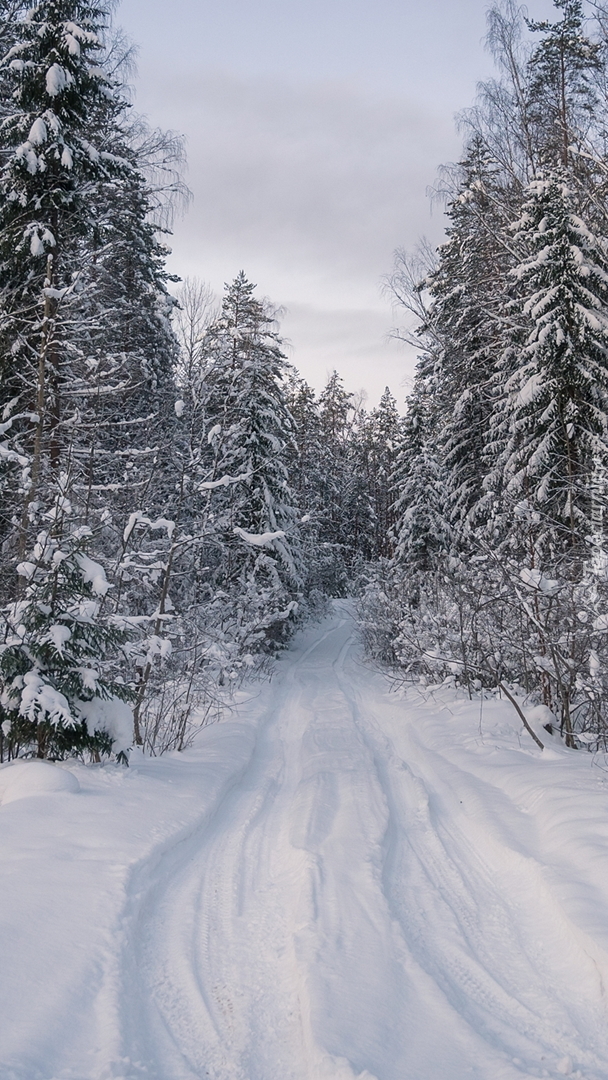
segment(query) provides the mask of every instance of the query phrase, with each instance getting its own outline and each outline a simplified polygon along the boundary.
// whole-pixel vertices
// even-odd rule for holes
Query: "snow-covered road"
[[[517,1080],[531,1076],[608,1078],[608,787],[605,763],[565,751],[555,742],[542,754],[519,733],[519,721],[508,702],[470,703],[449,688],[401,699],[362,664],[348,607],[337,605],[332,617],[305,632],[282,658],[272,684],[244,692],[235,718],[203,731],[195,749],[151,762],[137,759],[131,769],[69,767],[82,789],[14,799],[0,807],[0,1080],[391,1080]]]

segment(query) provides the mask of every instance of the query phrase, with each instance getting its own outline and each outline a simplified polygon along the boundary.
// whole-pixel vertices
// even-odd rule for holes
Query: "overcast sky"
[[[170,266],[174,273],[201,277],[218,291],[242,269],[263,294],[285,309],[281,330],[289,342],[289,357],[312,384],[321,388],[329,371],[337,367],[349,390],[366,389],[370,405],[375,405],[386,383],[401,402],[412,374],[412,358],[400,344],[386,339],[394,318],[380,288],[381,278],[390,271],[395,247],[413,247],[423,234],[435,244],[441,241],[444,220],[439,208],[432,210],[426,193],[441,163],[459,158],[460,145],[453,114],[473,102],[476,82],[491,73],[491,63],[484,51],[485,0],[352,0],[122,0],[117,20],[138,45],[137,107],[153,125],[173,129],[186,135],[189,166],[187,179],[194,197],[187,215],[175,223]],[[554,11],[550,0],[534,0],[532,14],[543,17]]]

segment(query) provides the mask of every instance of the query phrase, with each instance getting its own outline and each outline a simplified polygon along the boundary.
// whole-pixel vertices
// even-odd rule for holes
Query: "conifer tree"
[[[126,98],[119,80],[108,73],[109,12],[102,0],[46,0],[12,6],[3,28],[11,43],[0,63],[1,98],[13,104],[0,128],[0,202],[0,339],[5,366],[0,370],[0,403],[3,408],[3,583],[8,596],[16,590],[15,565],[53,521],[50,537],[59,550],[72,550],[82,528],[92,530],[96,553],[108,569],[119,562],[125,520],[134,508],[170,511],[175,499],[175,479],[164,466],[175,417],[174,367],[177,356],[162,248],[151,216],[152,198],[135,147]],[[108,614],[117,603],[137,610],[143,599],[130,574],[120,570],[120,587],[105,604]],[[55,576],[58,604],[69,602],[78,574]],[[70,514],[54,514],[57,498],[68,500]]]
[[[421,335],[427,348],[424,362],[426,390],[432,385],[432,402],[426,424],[433,424],[436,455],[444,470],[447,501],[446,511],[460,543],[464,543],[476,507],[483,496],[483,477],[488,468],[490,419],[493,378],[504,331],[504,307],[508,292],[508,272],[513,260],[509,249],[510,237],[504,240],[504,221],[507,209],[481,141],[476,138],[462,164],[462,186],[448,209],[447,241],[439,248],[437,268],[425,282],[431,301]]]
[[[231,285],[227,285],[220,317],[207,331],[201,344],[205,388],[206,472],[202,490],[208,492],[213,515],[213,531],[222,554],[215,571],[216,584],[229,592],[243,639],[270,643],[284,640],[297,607],[296,599],[300,580],[300,561],[294,498],[288,481],[286,459],[294,441],[294,424],[286,403],[284,384],[288,372],[274,318],[253,295],[255,286],[241,272]]]
[[[572,162],[572,144],[584,145],[598,99],[594,76],[600,69],[602,64],[600,44],[592,41],[584,33],[584,18],[582,0],[554,0],[555,7],[564,14],[558,22],[526,20],[529,30],[542,35],[542,39],[532,52],[529,63],[530,73],[530,111],[536,127],[535,139],[540,151],[540,159],[546,164],[560,164],[566,169]]]
[[[586,544],[593,531],[594,493],[598,473],[604,473],[608,441],[608,247],[604,239],[593,234],[576,211],[575,193],[566,175],[558,169],[531,184],[514,236],[524,255],[514,273],[521,291],[514,305],[520,311],[525,334],[518,350],[508,350],[506,363],[517,366],[505,373],[507,397],[498,403],[496,425],[505,439],[502,461],[504,491],[511,503],[522,499],[539,518],[534,530],[537,550],[558,560],[564,556],[583,558]]]
[[[371,431],[369,472],[370,476],[370,493],[374,514],[374,537],[373,548],[375,557],[389,557],[393,550],[393,531],[395,523],[394,510],[395,494],[393,482],[397,451],[401,440],[403,424],[397,408],[397,403],[387,386],[379,404],[370,414],[369,423]]]
[[[61,471],[69,473],[72,485],[82,481],[83,454],[75,446],[86,429],[87,404],[93,397],[96,411],[126,379],[116,373],[116,346],[111,337],[109,313],[117,307],[106,291],[106,304],[101,301],[100,269],[117,257],[116,235],[137,219],[140,239],[145,236],[153,263],[145,200],[134,212],[134,197],[141,180],[120,128],[126,105],[119,86],[104,71],[104,38],[109,26],[108,12],[101,0],[44,0],[38,5],[12,15],[11,34],[14,42],[0,64],[3,93],[12,97],[15,105],[0,130],[3,165],[0,175],[0,334],[5,365],[0,375],[0,397],[10,435],[30,460],[29,470],[11,490],[13,515],[4,528],[19,526],[19,548],[22,555],[46,500],[42,486],[53,483]],[[153,292],[147,283],[137,291],[140,312]],[[136,305],[135,298],[120,330],[124,339]],[[23,507],[20,517],[13,513],[21,484]],[[108,235],[110,206],[114,217],[114,239]],[[133,226],[126,230],[136,249]],[[131,259],[141,262],[141,253],[133,250]]]
[[[73,751],[110,752],[117,738],[123,737],[116,750],[124,751],[131,741],[132,718],[129,703],[133,696],[120,676],[120,662],[128,635],[118,621],[102,608],[109,585],[103,568],[86,553],[90,530],[82,529],[65,534],[61,544],[53,534],[61,518],[70,512],[67,498],[57,497],[54,528],[39,533],[31,553],[17,568],[25,587],[20,597],[1,612],[0,681],[3,749],[8,747],[8,756],[17,756],[19,748],[36,747],[37,757],[62,757]]]
[[[396,540],[395,561],[407,572],[429,572],[436,569],[439,559],[449,550],[449,528],[446,521],[446,494],[439,465],[434,450],[430,395],[425,390],[423,382],[419,377],[416,391],[410,398],[396,457],[393,485],[396,495],[394,507]]]

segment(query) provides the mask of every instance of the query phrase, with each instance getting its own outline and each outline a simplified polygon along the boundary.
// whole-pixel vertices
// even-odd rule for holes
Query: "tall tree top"
[[[598,99],[591,75],[601,67],[601,45],[592,41],[584,32],[584,19],[582,0],[554,0],[554,6],[564,14],[558,22],[526,20],[529,31],[542,34],[542,39],[532,53],[529,64],[531,77],[530,92],[532,102],[545,124],[547,118],[552,122],[557,136],[557,146],[549,131],[548,155],[565,166],[569,164],[569,148],[584,123],[584,117],[587,121]]]

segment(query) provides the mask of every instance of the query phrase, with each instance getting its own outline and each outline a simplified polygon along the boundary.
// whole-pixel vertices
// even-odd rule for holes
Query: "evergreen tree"
[[[73,494],[77,485],[89,492],[108,476],[93,477],[91,447],[98,439],[85,439],[93,424],[98,435],[109,424],[108,410],[120,411],[119,397],[129,382],[154,384],[158,371],[141,372],[141,363],[155,367],[151,334],[145,330],[155,319],[156,345],[166,353],[165,371],[172,363],[166,318],[153,311],[164,288],[163,273],[147,215],[146,189],[126,141],[123,121],[127,104],[119,86],[104,73],[104,36],[108,31],[108,13],[101,0],[47,0],[12,17],[11,33],[14,43],[0,64],[3,93],[11,95],[15,107],[0,128],[3,167],[0,176],[0,336],[5,364],[0,380],[0,397],[10,433],[20,453],[31,458],[26,478],[16,477],[10,492],[13,514],[4,528],[19,527],[21,555],[27,546],[30,524],[35,527],[45,503],[44,484],[53,484],[61,470],[68,473]],[[125,353],[136,332],[139,371],[125,372]],[[13,513],[20,485],[24,505],[20,516]],[[129,260],[137,281],[130,289]],[[122,293],[117,297],[117,274],[121,275]],[[108,445],[101,451],[107,462]],[[89,475],[83,478],[85,460]]]
[[[408,571],[426,573],[436,569],[439,560],[449,549],[449,529],[445,518],[446,493],[433,445],[430,395],[426,393],[423,381],[419,379],[416,391],[410,398],[397,453],[393,482],[397,495],[394,506],[396,542],[395,561]]]
[[[0,62],[0,90],[13,105],[0,128],[1,169],[0,176],[0,341],[5,364],[0,373],[0,403],[3,407],[3,575],[6,592],[15,592],[14,565],[31,545],[31,535],[46,529],[58,497],[70,501],[70,515],[53,516],[52,542],[70,550],[82,527],[93,528],[98,558],[118,573],[118,588],[106,605],[140,614],[150,598],[121,563],[123,522],[133,509],[170,512],[176,501],[174,476],[169,476],[167,457],[176,418],[173,372],[177,356],[162,248],[152,218],[152,195],[139,162],[123,86],[109,71],[110,14],[101,0],[46,0],[12,7],[3,28],[12,44]],[[69,597],[74,580],[59,574],[54,585]]]
[[[254,287],[241,272],[231,285],[227,285],[220,318],[208,330],[201,345],[205,385],[206,471],[203,490],[209,492],[214,534],[222,554],[215,571],[215,581],[232,596],[243,638],[269,643],[284,640],[296,606],[300,577],[300,559],[293,494],[288,482],[286,460],[294,441],[294,423],[287,407],[283,385],[287,374],[287,365],[272,316],[253,295]]]
[[[576,556],[582,560],[592,533],[596,482],[605,469],[608,432],[608,248],[605,240],[594,235],[575,211],[575,195],[566,175],[557,170],[532,184],[515,232],[524,256],[514,272],[521,290],[516,302],[526,332],[519,349],[507,352],[507,363],[518,365],[511,372],[505,371],[507,398],[498,401],[496,424],[506,441],[502,455],[503,485],[510,504],[521,501],[529,507],[528,521],[534,520],[534,548],[553,559]]]
[[[86,554],[88,531],[83,528],[59,541],[48,530],[39,533],[30,557],[19,565],[18,571],[25,586],[21,597],[2,611],[2,645],[0,649],[0,679],[3,750],[16,757],[20,748],[36,747],[37,757],[63,757],[70,752],[88,750],[97,755],[110,752],[117,735],[117,721],[127,728],[126,740],[117,748],[124,751],[130,740],[132,718],[128,703],[133,696],[118,674],[118,663],[128,635],[102,607],[109,585],[103,568]],[[66,498],[57,498],[55,526],[69,510]]]
[[[351,484],[351,435],[355,412],[354,395],[345,390],[341,378],[334,370],[319,397],[320,445],[323,449],[323,464],[320,496],[322,517],[319,534],[320,542],[324,545],[328,561],[328,589],[331,595],[342,596],[346,594],[349,574],[348,563],[354,553],[350,543],[348,523],[347,497]]]
[[[447,500],[446,510],[459,543],[464,543],[470,520],[483,494],[483,480],[489,452],[488,434],[494,373],[504,331],[504,307],[512,261],[510,238],[504,243],[504,217],[507,209],[481,141],[476,138],[462,164],[463,185],[448,209],[447,241],[440,248],[437,268],[425,281],[431,300],[426,322],[420,330],[427,349],[423,365],[426,393],[432,388],[432,404],[425,424],[434,426],[435,452],[444,469]]]
[[[581,147],[585,142],[598,101],[594,76],[602,67],[601,44],[592,41],[583,33],[584,20],[582,0],[554,0],[555,7],[563,13],[561,20],[553,24],[547,20],[541,21],[526,20],[530,31],[542,34],[542,39],[533,51],[529,63],[531,77],[529,85],[530,111],[536,126],[536,141],[540,148],[540,156],[546,163],[559,164],[566,168],[571,162],[571,147],[573,143]]]
[[[369,462],[370,484],[370,493],[374,515],[374,533],[373,548],[375,557],[389,557],[393,550],[392,536],[395,523],[394,508],[395,494],[393,486],[393,476],[395,468],[397,451],[400,444],[403,424],[397,408],[396,401],[387,386],[378,406],[370,415],[369,422],[371,433]]]

